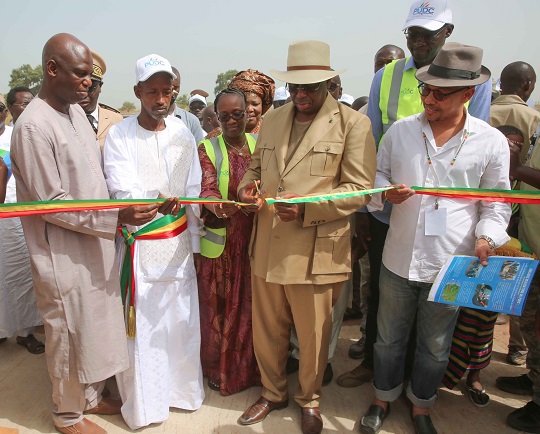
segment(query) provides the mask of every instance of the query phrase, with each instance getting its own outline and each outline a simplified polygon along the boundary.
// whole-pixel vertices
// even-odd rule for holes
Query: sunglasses
[[[290,93],[297,93],[300,89],[305,90],[303,91],[307,93],[311,93],[315,92],[320,89],[321,86],[323,82],[318,82],[320,83],[307,84],[303,84],[301,85],[297,84],[287,83],[287,87]]]
[[[224,113],[218,113],[217,116],[218,120],[224,123],[227,123],[231,118],[234,120],[238,121],[244,118],[245,114],[245,111],[241,112],[236,112],[231,115]]]
[[[447,27],[443,26],[440,30],[431,32],[421,32],[405,30],[404,33],[405,35],[407,40],[411,40],[414,41],[421,38],[423,41],[427,42],[432,41],[437,38],[440,33]]]
[[[6,110],[6,106],[2,104],[0,104],[0,113],[2,113]]]
[[[424,83],[423,83],[418,86],[418,89],[421,96],[425,98],[429,96],[430,93],[433,93],[433,97],[438,101],[443,101],[450,95],[469,89],[471,87],[463,87],[451,92],[445,93],[444,93],[439,90],[426,87]]]
[[[99,80],[91,80],[92,83],[90,87],[89,87],[87,91],[89,95],[93,94],[96,91],[97,87],[101,85],[103,81]]]

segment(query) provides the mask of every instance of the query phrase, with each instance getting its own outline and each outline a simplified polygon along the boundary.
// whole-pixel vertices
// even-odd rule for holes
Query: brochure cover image
[[[488,265],[483,267],[477,257],[465,256],[454,256],[449,258],[439,273],[430,291],[428,300],[436,302],[517,315],[521,315],[531,282],[539,262],[533,259],[517,257],[493,256],[489,257]]]

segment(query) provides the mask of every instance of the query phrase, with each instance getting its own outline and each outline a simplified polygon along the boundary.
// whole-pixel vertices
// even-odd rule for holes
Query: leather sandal
[[[386,411],[378,405],[373,404],[369,407],[367,411],[363,416],[360,422],[360,432],[364,434],[377,434],[381,430],[383,422],[390,413],[390,403],[388,403]]]
[[[27,337],[17,336],[16,340],[17,344],[22,346],[26,348],[31,354],[37,354],[35,355],[41,354],[45,352],[45,344],[36,339],[33,334],[29,334]]]

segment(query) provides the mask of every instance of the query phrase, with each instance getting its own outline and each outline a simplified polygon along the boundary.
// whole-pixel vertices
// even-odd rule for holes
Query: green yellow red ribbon
[[[68,212],[87,211],[125,208],[134,205],[143,205],[163,202],[167,199],[125,199],[121,200],[60,200],[18,203],[0,204],[0,218],[20,217],[61,212]],[[418,194],[464,199],[529,204],[540,204],[540,191],[457,188],[450,187],[432,188],[414,186],[410,188]],[[308,196],[300,196],[292,198],[265,198],[267,204],[282,203],[303,203],[338,200],[344,198],[375,194],[394,188],[390,186],[381,188]],[[199,198],[179,197],[179,201],[182,205],[201,204],[235,203],[241,206],[247,206],[248,204],[213,198]]]
[[[411,187],[417,194],[421,194],[442,197],[448,197],[456,199],[482,200],[484,201],[528,204],[540,204],[540,191],[505,190],[491,189],[456,188],[451,187],[439,188],[430,188],[415,186]]]
[[[135,294],[136,294],[134,265],[135,253],[135,240],[157,240],[175,237],[184,232],[187,227],[186,207],[182,207],[177,216],[170,215],[166,215],[146,225],[136,232],[130,233],[124,225],[117,228],[124,238],[126,245],[126,250],[122,266],[120,279],[121,287],[121,294],[127,326],[127,337],[134,338],[136,333],[135,308]]]

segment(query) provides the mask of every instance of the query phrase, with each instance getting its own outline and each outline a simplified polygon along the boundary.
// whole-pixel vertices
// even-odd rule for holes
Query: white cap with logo
[[[156,54],[150,54],[138,60],[136,66],[136,83],[142,82],[147,80],[153,75],[159,72],[165,72],[171,75],[172,79],[176,79],[176,75],[173,73],[172,68],[170,62],[166,59]]]
[[[452,24],[452,12],[450,8],[449,0],[432,0],[430,1],[415,1],[410,8],[409,14],[403,28],[404,31],[410,27],[421,27],[431,31],[435,31],[441,29],[444,24]]]

